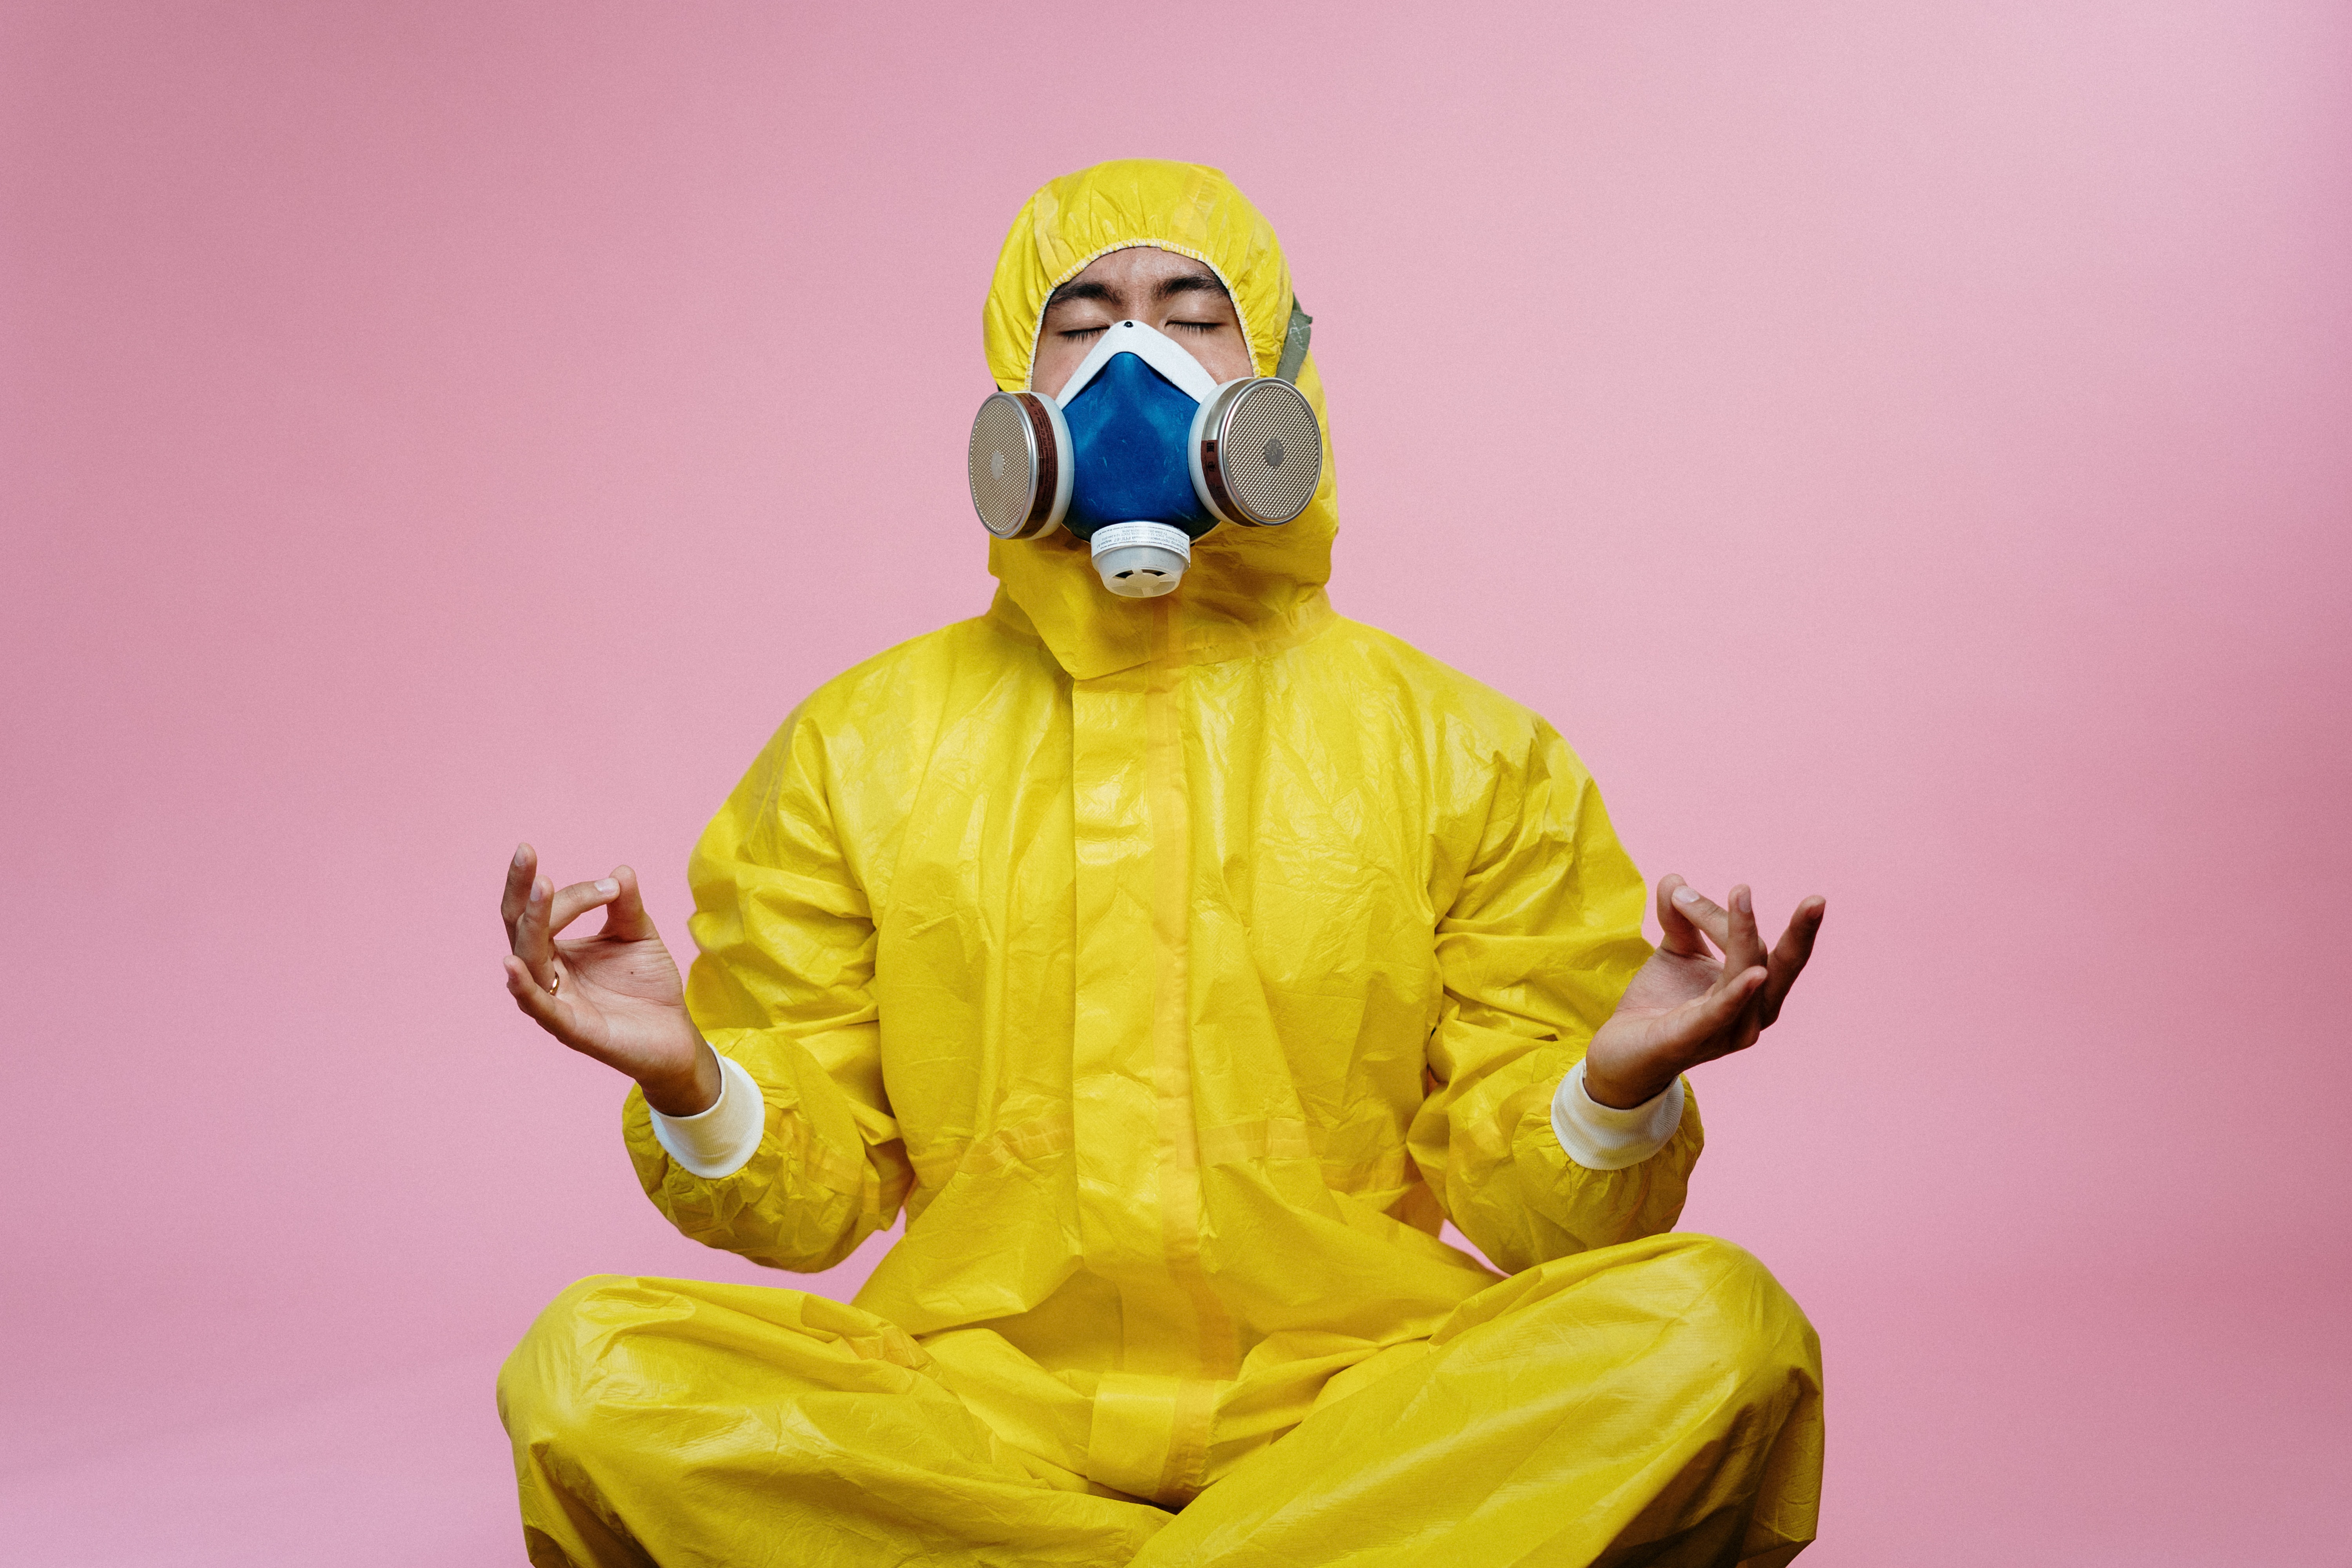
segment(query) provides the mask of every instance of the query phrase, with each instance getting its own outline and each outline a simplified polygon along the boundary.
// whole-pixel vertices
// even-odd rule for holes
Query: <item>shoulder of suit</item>
[[[1325,636],[1316,639],[1323,657],[1345,667],[1349,674],[1380,689],[1427,722],[1476,740],[1480,749],[1518,752],[1549,731],[1547,722],[1531,709],[1393,635],[1365,624],[1341,618]]]
[[[988,676],[1012,662],[1045,663],[1038,650],[1010,637],[983,616],[951,624],[896,645],[827,679],[800,704],[799,718],[824,727],[845,719],[869,724],[877,714],[913,714],[937,706],[960,680]]]

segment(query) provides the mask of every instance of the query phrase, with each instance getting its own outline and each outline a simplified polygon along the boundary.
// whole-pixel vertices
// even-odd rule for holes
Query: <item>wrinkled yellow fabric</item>
[[[811,1563],[1430,1561],[1573,1563],[1785,1561],[1811,1535],[1820,1445],[1817,1352],[1801,1313],[1745,1253],[1671,1230],[1702,1140],[1695,1101],[1668,1145],[1633,1168],[1596,1173],[1566,1159],[1548,1120],[1552,1092],[1644,958],[1642,885],[1575,755],[1533,714],[1389,636],[1336,616],[1324,593],[1337,518],[1328,434],[1321,493],[1289,526],[1212,532],[1177,593],[1148,601],[1109,596],[1075,541],[991,544],[999,593],[988,614],[898,647],[827,683],[785,721],[696,848],[689,1007],[706,1037],[762,1086],[765,1137],[740,1172],[706,1181],[668,1160],[633,1092],[625,1133],[646,1190],[685,1234],[783,1269],[824,1268],[904,1210],[908,1228],[849,1308],[788,1291],[640,1279],[583,1283],[541,1319],[501,1380],[535,1562]],[[1144,243],[1197,257],[1226,280],[1262,374],[1278,359],[1292,285],[1272,229],[1215,170],[1139,160],[1087,169],[1041,189],[1008,236],[983,313],[988,363],[1001,388],[1026,384],[1046,296],[1100,254]],[[1509,1279],[1438,1238],[1448,1216]],[[1311,356],[1297,384],[1322,412]]]

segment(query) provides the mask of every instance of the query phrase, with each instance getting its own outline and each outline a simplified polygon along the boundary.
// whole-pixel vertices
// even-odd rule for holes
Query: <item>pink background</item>
[[[960,475],[989,265],[1016,205],[1044,177],[1113,154],[1185,156],[1225,166],[1277,222],[1319,328],[1347,518],[1335,599],[1547,712],[1583,752],[1644,868],[1832,900],[1817,967],[1765,1047],[1698,1076],[1713,1141],[1686,1222],[1756,1249],[1806,1303],[1827,1341],[1833,1441],[1818,1565],[2341,1563],[2352,1455],[2344,885],[2352,870],[2352,12],[2329,0],[1448,5],[1391,20],[1372,7],[17,4],[0,14],[0,368],[8,1197],[0,1211],[0,1552],[28,1564],[519,1563],[492,1369],[544,1298],[583,1272],[757,1273],[674,1237],[637,1193],[617,1140],[618,1080],[536,1036],[499,990],[494,889],[519,837],[570,878],[633,859],[675,938],[689,841],[789,705],[840,667],[984,605],[990,587]]]

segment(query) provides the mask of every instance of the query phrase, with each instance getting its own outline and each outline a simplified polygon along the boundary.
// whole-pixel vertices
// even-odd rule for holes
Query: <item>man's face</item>
[[[1033,390],[1055,397],[1105,330],[1117,322],[1132,319],[1153,328],[1185,348],[1220,383],[1250,375],[1254,369],[1233,302],[1214,273],[1197,260],[1151,247],[1132,247],[1103,255],[1054,293],[1045,310],[1032,379]]]

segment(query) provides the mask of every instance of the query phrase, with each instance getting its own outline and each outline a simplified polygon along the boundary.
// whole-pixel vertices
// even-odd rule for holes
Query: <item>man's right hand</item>
[[[522,1010],[562,1043],[635,1079],[652,1109],[674,1117],[698,1114],[718,1102],[722,1084],[717,1056],[700,1036],[686,1008],[678,970],[645,910],[635,872],[622,865],[606,879],[556,889],[538,874],[535,850],[520,845],[507,874],[500,910],[511,950],[504,961],[508,989]],[[557,934],[591,908],[608,907],[603,929],[593,937],[557,941]]]

